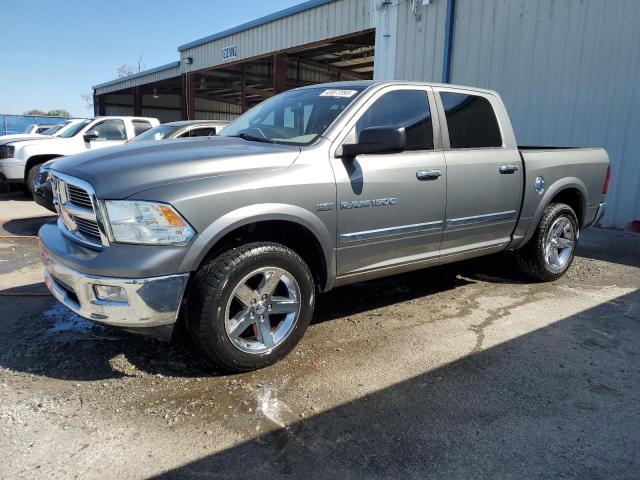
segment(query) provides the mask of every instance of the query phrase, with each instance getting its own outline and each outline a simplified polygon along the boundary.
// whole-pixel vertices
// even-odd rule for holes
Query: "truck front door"
[[[382,271],[405,263],[415,263],[437,257],[441,241],[444,216],[446,172],[439,132],[435,137],[431,113],[436,111],[431,88],[409,86],[387,88],[375,93],[347,125],[347,137],[337,140],[339,144],[356,143],[360,132],[365,128],[377,126],[404,127],[406,131],[407,145],[404,152],[385,154],[362,154],[352,158],[331,158],[337,186],[337,276],[361,274],[371,271]]]
[[[488,248],[499,248],[509,242],[517,221],[522,199],[523,185],[523,174],[522,161],[516,146],[506,112],[497,97],[491,94],[440,87],[434,89],[437,93],[441,115],[442,134],[447,168],[446,220],[441,252],[442,256]]]
[[[127,139],[127,134],[124,121],[120,119],[106,119],[98,122],[86,129],[88,131],[92,130],[98,133],[98,137],[94,138],[89,141],[83,138],[85,149],[96,149],[123,144]]]

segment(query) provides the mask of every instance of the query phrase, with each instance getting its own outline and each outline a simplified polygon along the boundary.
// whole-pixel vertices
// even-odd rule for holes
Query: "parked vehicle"
[[[444,85],[403,82],[346,82],[305,87],[282,93],[251,109],[216,137],[196,142],[136,143],[101,152],[89,152],[56,162],[51,172],[55,201],[60,213],[57,224],[46,224],[39,230],[48,288],[58,300],[85,318],[128,330],[167,335],[183,310],[187,329],[197,350],[218,368],[244,372],[274,363],[293,349],[310,323],[316,294],[347,284],[507,250],[513,251],[523,272],[536,281],[550,281],[562,276],[571,265],[580,230],[596,222],[602,213],[609,176],[607,152],[598,148],[518,147],[504,104],[494,91]]]
[[[48,129],[54,126],[54,124],[35,124],[33,125],[29,125],[26,130],[25,133],[30,134],[42,134]]]
[[[33,194],[36,178],[41,164],[50,159],[122,144],[127,140],[159,124],[158,120],[153,118],[131,117],[100,117],[79,122],[53,138],[25,140],[8,144],[0,148],[0,181],[25,185],[28,190]]]
[[[223,130],[230,122],[218,120],[190,120],[188,121],[180,121],[165,123],[156,127],[152,128],[128,141],[127,143],[155,140],[164,140],[180,138],[192,138],[197,137],[199,138],[213,136]]]
[[[218,120],[214,121],[206,120],[195,120],[191,121],[179,121],[162,124],[156,127],[152,128],[129,140],[125,143],[160,140],[166,140],[180,138],[204,138],[215,135],[226,127],[230,122],[222,121]],[[55,161],[55,159],[46,162],[41,165],[39,173],[36,177],[33,192],[34,201],[52,212],[56,212],[53,202],[53,196],[50,184],[47,182],[49,170]]]
[[[35,133],[33,130],[37,128],[36,126],[43,125],[54,125],[67,120],[67,118],[54,116],[40,115],[22,115],[0,114],[0,135],[8,135],[30,133]]]
[[[12,142],[36,139],[46,139],[50,137],[59,136],[74,125],[87,119],[69,119],[56,124],[47,128],[44,132],[36,134],[34,133],[26,133],[6,135],[0,136],[0,146],[5,145]]]

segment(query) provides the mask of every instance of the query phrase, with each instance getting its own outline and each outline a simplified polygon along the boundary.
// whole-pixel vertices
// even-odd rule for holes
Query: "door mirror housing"
[[[92,140],[99,138],[99,133],[95,130],[89,130],[84,133],[83,137],[85,141],[85,142],[89,142]]]
[[[358,143],[352,144],[342,144],[342,157],[354,157],[361,154],[373,154],[396,153],[404,151],[406,147],[406,135],[405,128],[383,127],[369,127],[362,130],[359,136]]]

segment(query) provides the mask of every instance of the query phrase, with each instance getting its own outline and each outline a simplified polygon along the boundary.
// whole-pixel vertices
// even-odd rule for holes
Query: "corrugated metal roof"
[[[218,33],[196,40],[178,47],[178,51],[181,51],[199,46],[235,34],[278,20],[283,19],[292,15],[306,11],[332,2],[337,0],[310,0],[305,2],[257,19]]]
[[[124,82],[128,81],[149,75],[173,69],[180,66],[180,61],[176,61],[167,64],[133,74],[122,78],[116,79],[96,85],[91,88],[97,89]]]
[[[219,66],[227,63],[223,57],[223,48],[236,45],[237,56],[231,60],[235,61],[267,55],[334,38],[362,32],[372,28],[371,21],[372,0],[333,0],[302,3],[298,10],[289,10],[287,15],[274,14],[268,22],[261,21],[249,27],[246,24],[233,33],[228,33],[215,37],[209,37],[207,41],[191,47],[181,46],[181,58],[191,57],[193,63],[189,65],[183,64],[183,70],[191,71]]]

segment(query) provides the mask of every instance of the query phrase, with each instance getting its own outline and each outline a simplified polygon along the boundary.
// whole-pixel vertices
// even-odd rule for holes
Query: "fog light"
[[[124,288],[115,286],[97,285],[93,285],[94,293],[97,299],[104,301],[126,303],[127,301],[127,296]]]

